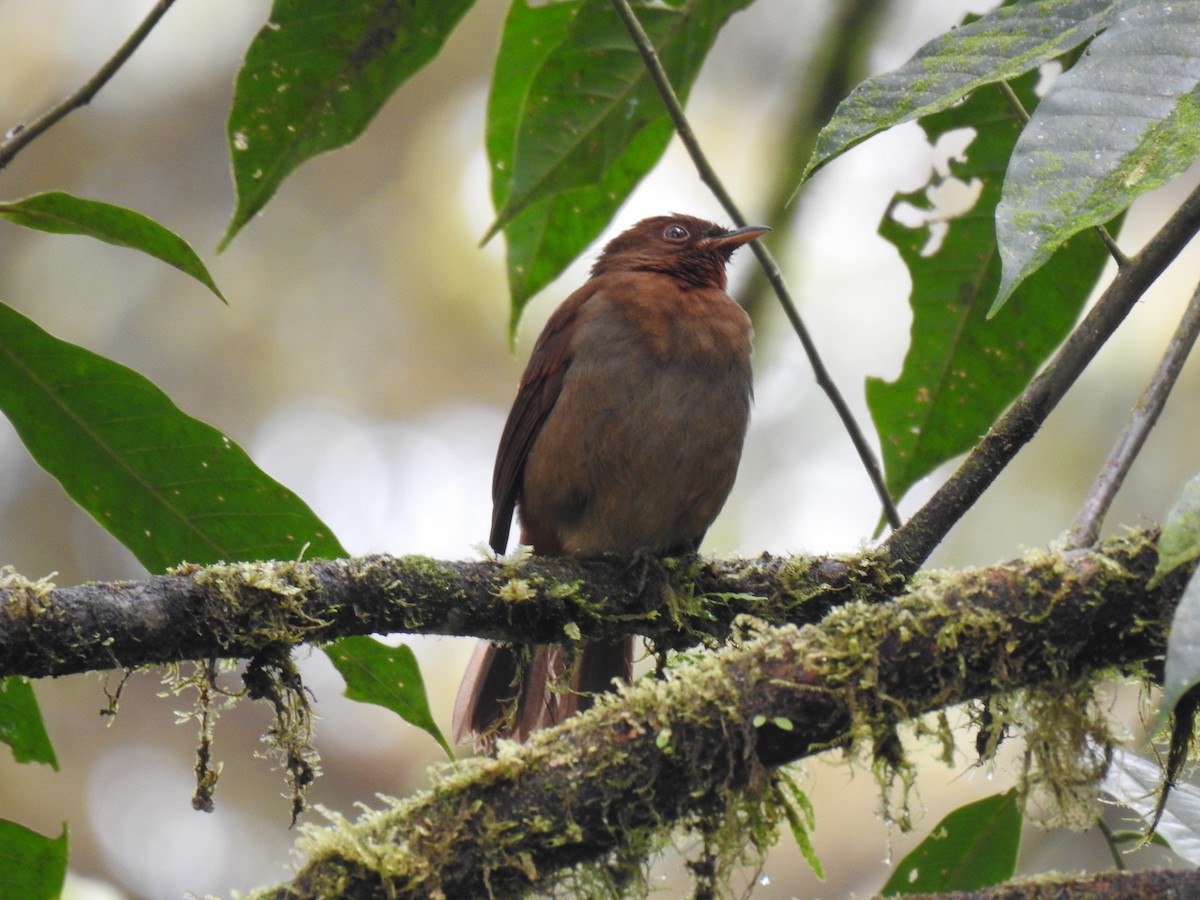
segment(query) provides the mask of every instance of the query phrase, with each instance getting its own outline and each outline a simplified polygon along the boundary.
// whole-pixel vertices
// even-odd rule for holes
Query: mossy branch
[[[180,567],[176,573],[140,581],[59,587],[0,569],[0,677],[17,674],[35,677],[218,657],[253,658],[267,647],[328,642],[348,635],[396,632],[475,636],[508,641],[560,642],[571,632],[593,638],[635,632],[652,638],[661,648],[692,645],[704,637],[724,638],[734,617],[747,613],[773,623],[816,621],[835,605],[852,598],[880,599],[900,586],[869,558],[782,558],[765,556],[752,560],[669,560],[647,579],[626,561],[531,559],[518,562],[445,562],[422,557],[381,556],[309,562],[262,562]]]
[[[1038,554],[1003,566],[923,577],[903,596],[885,604],[853,602],[829,613],[818,626],[741,626],[742,635],[719,652],[688,657],[661,679],[648,677],[560,727],[539,733],[525,746],[503,745],[498,758],[457,764],[432,790],[349,822],[308,831],[302,849],[307,860],[293,882],[262,893],[269,898],[509,896],[559,877],[582,862],[612,869],[662,843],[674,828],[707,833],[737,799],[739,811],[773,806],[759,802],[773,789],[772,767],[830,747],[872,748],[894,744],[896,723],[970,699],[1037,688],[1039,716],[1057,701],[1069,716],[1089,702],[1076,692],[1100,671],[1149,661],[1161,653],[1185,572],[1148,587],[1157,557],[1154,537],[1141,532],[1088,551]]]

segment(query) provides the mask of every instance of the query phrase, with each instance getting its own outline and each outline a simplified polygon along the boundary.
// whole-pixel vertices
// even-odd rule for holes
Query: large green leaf
[[[1015,873],[1023,820],[1016,791],[1011,790],[967,804],[948,814],[932,830],[929,836],[899,863],[881,892],[885,896],[977,890],[1006,881]]]
[[[1094,40],[1078,63],[1060,77],[1034,115],[1014,151],[996,217],[1004,265],[1003,280],[992,310],[999,309],[1023,280],[1043,265],[1063,243],[1080,231],[1105,222],[1124,210],[1134,198],[1185,172],[1200,153],[1200,0],[1128,4],[1108,30]]]
[[[10,746],[15,760],[20,763],[37,762],[48,764],[57,770],[58,766],[56,755],[45,729],[44,722],[30,683],[25,677],[11,676],[0,681],[0,741]],[[5,572],[0,571],[0,588],[5,586]]]
[[[672,126],[642,61],[608,0],[586,0],[532,7],[523,0],[513,1],[498,55],[488,113],[487,146],[491,165],[493,202],[499,211],[487,237],[503,228],[507,241],[513,329],[528,299],[549,282],[599,234],[631,190],[660,157],[672,134]],[[636,3],[635,10],[680,98],[685,100],[705,57],[726,19],[753,0],[675,0],[669,3]]]
[[[221,246],[226,245],[249,219],[263,207],[291,171],[315,155],[343,146],[360,135],[393,92],[437,54],[455,25],[472,5],[474,0],[366,0],[338,5],[324,0],[275,0],[270,19],[252,42],[238,76],[228,126],[238,204]]]
[[[324,649],[346,682],[345,696],[352,700],[378,705],[397,713],[406,721],[424,730],[436,740],[450,759],[455,758],[452,749],[438,727],[431,713],[423,680],[413,651],[406,645],[392,647],[366,636],[353,636],[340,639]]]
[[[345,555],[334,537],[303,502],[256,467],[242,449],[216,429],[181,412],[162,391],[138,373],[81,347],[59,340],[7,306],[0,304],[0,410],[10,419],[35,461],[61,482],[68,494],[116,537],[152,572],[186,560],[200,564],[226,560],[284,559]]]
[[[893,126],[944,110],[982,86],[1015,78],[1059,56],[1091,38],[1108,23],[1117,4],[1116,0],[1040,0],[1001,7],[973,22],[947,32],[922,47],[910,61],[894,71],[865,80],[844,101],[818,137],[816,147],[801,182],[836,157],[870,137]]]
[[[1022,124],[996,86],[977,90],[965,103],[920,120],[931,142],[954,129],[970,127],[977,131],[963,161],[951,161],[952,176],[981,185],[981,195],[967,214],[948,220],[943,241],[934,253],[926,253],[929,230],[904,227],[887,213],[878,231],[897,247],[912,277],[912,339],[900,376],[891,382],[869,377],[866,387],[867,401],[880,438],[888,487],[897,498],[934,468],[973,446],[1021,390],[1071,329],[1106,260],[1105,246],[1092,234],[1081,235],[1063,247],[1047,267],[1021,287],[1008,310],[989,321],[986,317],[1000,279],[1000,258],[996,247],[994,211],[1000,195],[1002,177]],[[1013,84],[1024,103],[1034,105],[1034,72]],[[895,198],[923,210],[932,207],[924,189]]]
[[[160,224],[138,212],[103,202],[85,199],[61,192],[50,192],[7,203],[0,203],[0,216],[26,227],[52,233],[86,235],[115,245],[142,251],[175,267],[198,280],[220,298],[224,299],[203,263],[187,242]]]
[[[58,838],[48,838],[14,822],[0,819],[0,896],[8,900],[56,900],[61,894],[67,871],[68,838],[66,825]]]

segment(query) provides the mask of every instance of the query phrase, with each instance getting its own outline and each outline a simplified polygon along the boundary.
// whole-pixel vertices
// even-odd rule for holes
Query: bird
[[[764,226],[724,227],[693,216],[674,214],[645,218],[607,243],[592,267],[590,278],[552,313],[535,344],[501,436],[493,474],[490,546],[501,556],[506,552],[514,510],[520,524],[520,540],[537,556],[654,558],[695,553],[734,485],[752,403],[752,328],[749,316],[727,292],[726,266],[735,250],[771,230]],[[475,737],[477,748],[487,751],[501,736],[518,740],[590,706],[595,696],[632,677],[633,635],[584,644],[572,668],[560,647],[540,646],[523,653],[508,645],[481,641],[469,664],[455,703],[452,731],[456,742]]]

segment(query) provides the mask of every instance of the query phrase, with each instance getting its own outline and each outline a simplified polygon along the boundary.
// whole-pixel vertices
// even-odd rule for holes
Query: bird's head
[[[616,271],[653,271],[666,273],[697,286],[724,289],[726,282],[725,266],[734,251],[740,246],[771,230],[765,226],[750,226],[729,230],[711,222],[687,215],[674,214],[644,219],[609,242],[591,270],[594,276]]]

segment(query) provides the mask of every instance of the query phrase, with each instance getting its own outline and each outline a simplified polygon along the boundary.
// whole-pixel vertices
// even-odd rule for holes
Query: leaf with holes
[[[980,87],[1021,76],[1087,41],[1107,25],[1117,4],[1114,0],[1046,0],[1042,2],[1005,5],[924,45],[909,62],[895,70],[866,80],[845,99],[820,134],[801,183],[830,161],[868,138],[898,124],[946,110]]]
[[[911,275],[912,338],[899,378],[890,382],[873,377],[866,382],[867,402],[880,439],[888,488],[897,498],[942,463],[971,448],[1021,392],[1041,365],[1071,330],[1108,257],[1103,244],[1092,234],[1083,235],[1065,245],[1046,268],[1021,288],[1008,311],[990,320],[986,317],[1000,278],[1000,260],[996,245],[994,211],[1000,195],[1003,174],[1022,125],[997,86],[977,90],[965,103],[919,120],[931,143],[952,131],[969,127],[976,132],[961,161],[952,161],[949,174],[964,183],[976,185],[980,195],[968,212],[942,221],[945,231],[941,244],[929,252],[930,229],[904,227],[893,216],[902,203],[938,219],[927,194],[942,182],[895,198],[878,231],[897,248]],[[1024,104],[1034,105],[1036,72],[1012,84]]]

